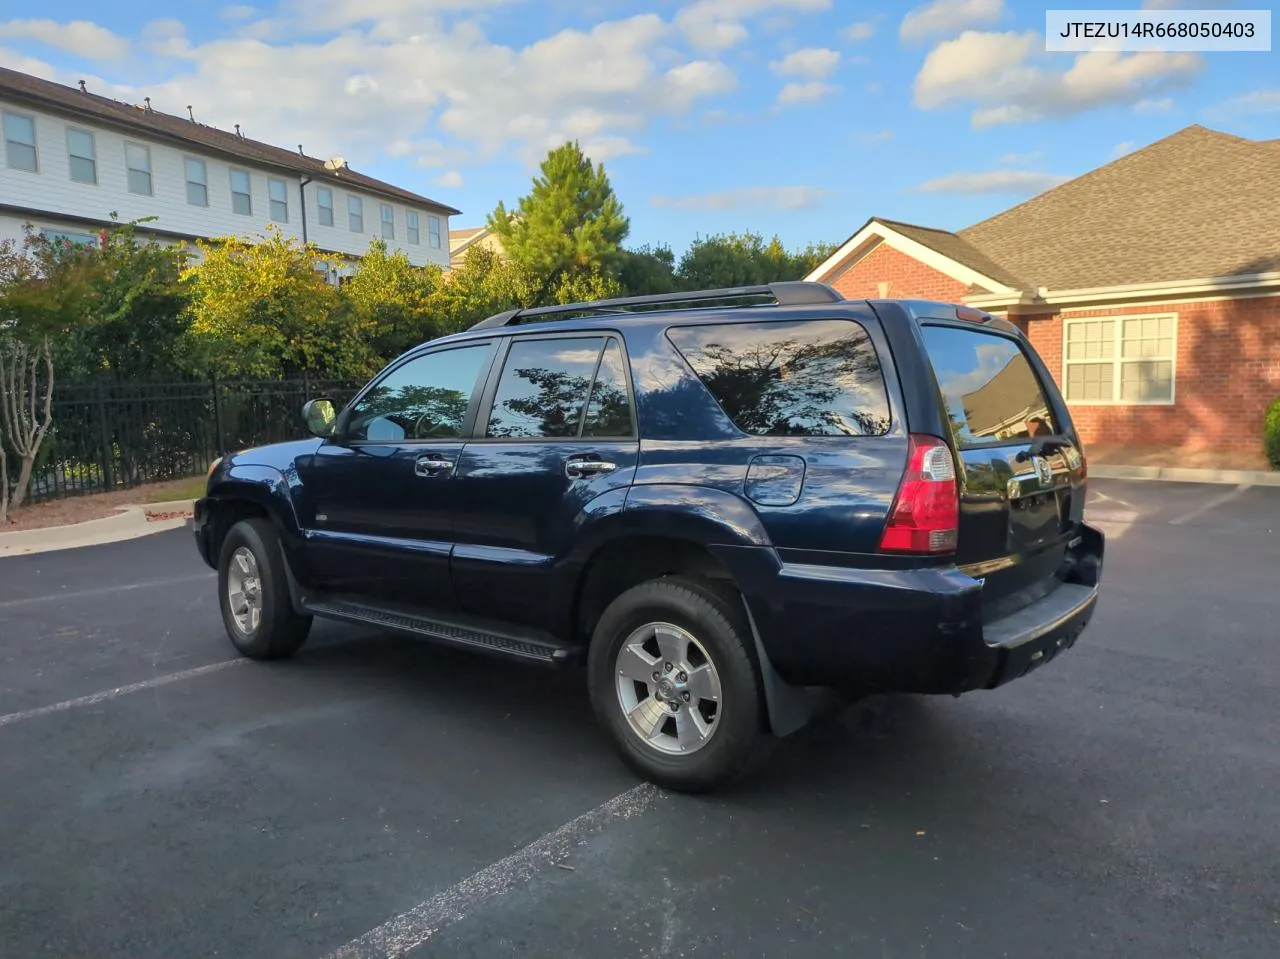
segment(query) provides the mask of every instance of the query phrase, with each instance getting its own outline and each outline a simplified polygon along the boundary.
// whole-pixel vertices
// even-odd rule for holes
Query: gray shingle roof
[[[310,176],[319,181],[366,191],[373,194],[432,209],[447,215],[457,215],[460,211],[440,202],[346,168],[336,171],[329,170],[323,160],[254,140],[180,117],[142,108],[5,68],[0,68],[0,96],[61,112],[98,120],[159,139],[175,140],[226,155]]]

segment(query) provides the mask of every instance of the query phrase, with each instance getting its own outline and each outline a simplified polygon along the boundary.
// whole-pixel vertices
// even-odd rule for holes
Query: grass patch
[[[159,484],[146,490],[146,504],[181,500],[193,500],[204,496],[206,487],[206,478],[199,476],[169,483]]]

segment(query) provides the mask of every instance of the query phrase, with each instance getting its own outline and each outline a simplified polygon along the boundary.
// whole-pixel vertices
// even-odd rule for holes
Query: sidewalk
[[[188,524],[193,505],[190,500],[123,506],[115,515],[73,524],[45,527],[0,533],[0,557],[22,555],[78,548],[122,541],[182,527]]]
[[[1153,480],[1195,483],[1270,486],[1280,486],[1280,471],[1182,468],[1157,466],[1127,466],[1089,463],[1088,471],[1090,477],[1110,479]]]

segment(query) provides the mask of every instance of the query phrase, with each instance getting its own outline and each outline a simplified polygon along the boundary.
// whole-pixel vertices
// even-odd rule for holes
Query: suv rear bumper
[[[1057,585],[1046,595],[999,619],[984,622],[982,583],[955,567],[888,570],[778,563],[766,571],[756,557],[724,556],[731,568],[736,564],[751,581],[742,583],[764,648],[780,677],[795,685],[837,687],[868,692],[953,693],[995,688],[1030,673],[1073,646],[1092,619],[1098,599],[1102,568],[1103,534],[1084,525],[1071,567],[1061,572]]]

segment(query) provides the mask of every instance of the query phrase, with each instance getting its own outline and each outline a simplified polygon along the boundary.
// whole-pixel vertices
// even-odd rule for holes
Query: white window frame
[[[71,182],[83,185],[98,185],[99,180],[98,175],[96,152],[96,138],[93,131],[77,126],[68,125],[65,130],[65,137],[68,155],[68,175]],[[89,137],[91,155],[86,157],[72,152],[73,149],[71,143],[73,132]],[[74,159],[87,160],[92,166],[93,176],[92,180],[84,180],[76,179],[74,175]]]
[[[150,145],[137,141],[125,140],[126,191],[133,195],[153,197],[155,188],[154,179],[154,168]],[[146,159],[146,170],[130,166],[129,153],[130,147],[141,150]],[[146,174],[147,178],[148,191],[144,193],[133,189],[130,180],[130,173]]]
[[[363,201],[363,197],[353,194],[347,194],[348,232],[364,235],[364,228]],[[359,218],[359,229],[354,225],[353,218]],[[357,209],[353,211],[353,203]]]
[[[334,191],[330,187],[317,187],[317,218],[320,226],[335,227]],[[324,216],[324,211],[328,211],[328,221],[326,224]],[[327,196],[328,204],[323,201]]]
[[[408,244],[416,246],[420,244],[420,220],[418,212],[413,210],[407,210],[405,215],[406,217],[406,240]]]
[[[287,181],[280,178],[268,177],[268,215],[271,222],[283,223],[287,224],[289,220],[289,194]],[[283,193],[283,199],[278,199],[272,195],[272,186],[278,186]],[[283,207],[283,217],[277,217],[276,211],[277,204]]]
[[[395,223],[394,208],[391,204],[383,203],[379,203],[380,236],[384,239],[395,240]]]
[[[1064,317],[1062,324],[1062,374],[1061,387],[1064,398],[1070,407],[1095,406],[1171,406],[1176,405],[1178,365],[1178,314],[1173,312],[1113,314],[1093,316]],[[1143,319],[1172,319],[1172,353],[1167,359],[1171,363],[1170,394],[1168,399],[1148,400],[1121,400],[1122,367],[1125,363],[1163,361],[1166,356],[1123,359],[1124,321]],[[1068,337],[1071,324],[1111,322],[1115,324],[1115,338],[1112,358],[1108,360],[1089,358],[1068,360]],[[1069,393],[1068,369],[1072,365],[1087,365],[1111,362],[1113,368],[1112,400],[1073,399]]]
[[[40,175],[41,169],[39,139],[39,127],[37,117],[33,115],[11,110],[2,110],[0,114],[0,139],[4,140],[6,168],[19,172]],[[33,143],[29,144],[22,141],[10,141],[4,128],[3,119],[8,116],[27,120],[31,123]],[[33,150],[35,167],[32,171],[22,167],[13,165],[9,155],[9,142],[14,142]]]
[[[201,208],[209,208],[209,182],[208,163],[204,158],[193,156],[183,156],[184,190],[187,204]],[[203,172],[203,181],[190,180],[188,168],[188,164],[198,164]],[[192,185],[201,187],[204,192],[204,203],[194,203],[191,198],[190,189]]]
[[[439,250],[443,248],[442,243],[442,237],[443,229],[440,217],[428,214],[428,244],[431,249]]]
[[[231,196],[231,209],[233,214],[238,215],[253,216],[252,183],[252,174],[248,169],[234,167],[229,169],[228,174],[229,178],[228,183]],[[235,209],[235,199],[237,195],[247,196],[249,201],[249,210],[242,212]],[[247,192],[239,191],[235,189],[235,174],[244,174],[247,184]]]

